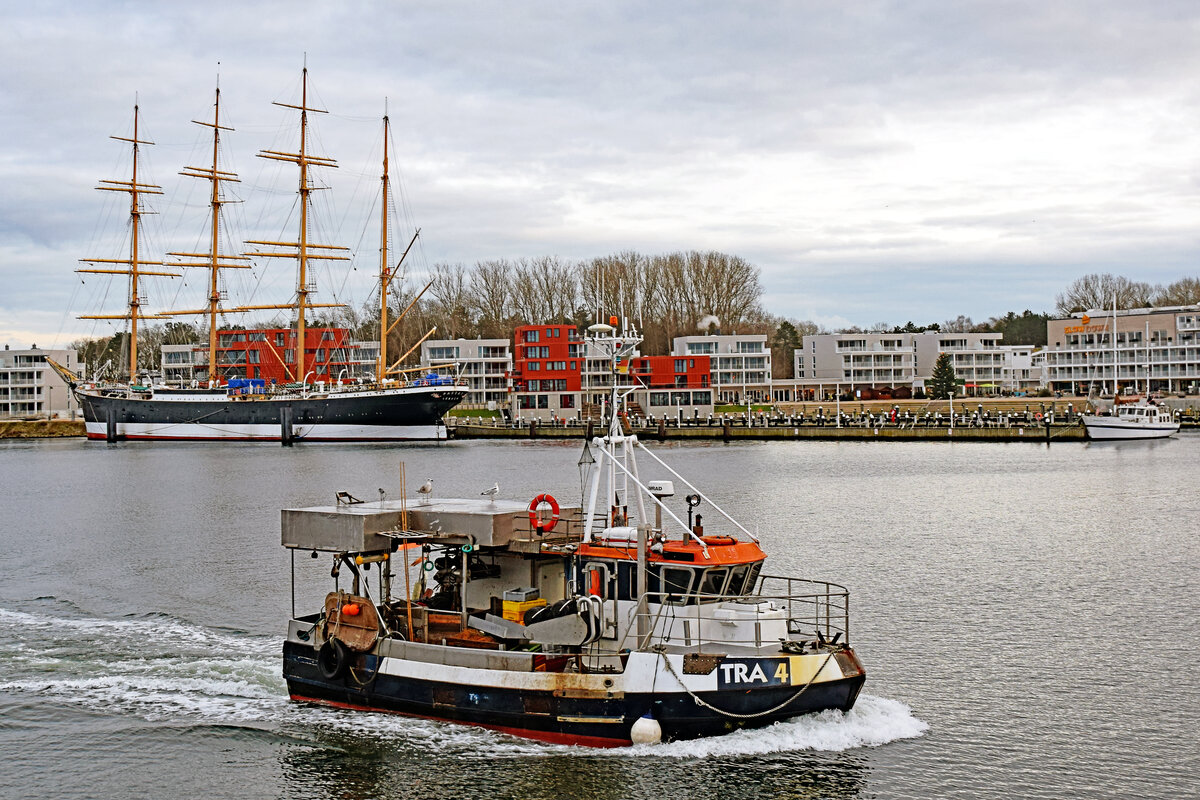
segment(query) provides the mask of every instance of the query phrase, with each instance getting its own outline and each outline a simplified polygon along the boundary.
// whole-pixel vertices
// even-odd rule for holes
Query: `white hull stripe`
[[[624,673],[598,675],[544,672],[523,672],[440,664],[389,657],[382,659],[379,673],[402,679],[429,680],[466,686],[537,691],[577,691],[675,694],[690,690],[694,692],[710,692],[718,690],[717,672],[697,675],[684,673],[682,655],[668,655],[678,680],[658,662],[659,656],[652,654],[631,654]],[[783,659],[795,664],[802,662],[803,684],[818,670],[814,683],[822,683],[840,680],[845,677],[836,660],[823,652]],[[601,678],[611,680],[612,687],[599,686]],[[744,689],[756,688],[756,684],[747,684]]]
[[[158,423],[116,423],[116,436],[133,439],[250,440],[257,441],[281,441],[281,428],[280,424],[236,424],[212,425],[189,423],[174,424]],[[447,438],[445,426],[440,425],[393,426],[379,425],[297,424],[293,426],[294,441],[399,440],[441,440]],[[106,438],[106,422],[86,422],[86,430],[89,438]]]

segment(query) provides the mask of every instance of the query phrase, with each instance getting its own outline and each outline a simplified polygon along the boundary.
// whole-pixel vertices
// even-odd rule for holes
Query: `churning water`
[[[832,579],[852,589],[852,641],[869,672],[866,690],[851,714],[827,713],[715,739],[604,751],[548,745],[442,723],[289,703],[280,673],[280,639],[290,607],[289,556],[278,544],[278,508],[330,502],[337,489],[368,499],[397,496],[398,462],[405,461],[411,490],[430,476],[440,496],[473,495],[499,481],[503,497],[524,499],[543,492],[579,502],[578,444],[473,442],[428,446],[301,446],[0,442],[0,556],[0,747],[6,767],[0,797],[134,797],[143,796],[391,798],[1112,797],[1178,797],[1195,793],[1200,678],[1186,659],[1200,640],[1199,501],[1195,491],[1200,438],[1183,436],[1164,442],[1095,446],[1077,444],[789,443],[660,446],[657,450],[763,538],[771,572]],[[326,571],[303,563],[297,602],[305,609],[324,594]]]

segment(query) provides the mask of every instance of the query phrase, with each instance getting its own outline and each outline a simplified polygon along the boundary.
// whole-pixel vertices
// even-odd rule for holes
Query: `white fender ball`
[[[662,741],[662,730],[659,722],[647,713],[634,722],[631,728],[631,739],[634,744],[652,744]]]

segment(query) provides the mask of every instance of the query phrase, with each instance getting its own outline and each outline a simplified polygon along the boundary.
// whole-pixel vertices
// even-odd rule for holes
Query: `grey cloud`
[[[238,131],[227,137],[248,203],[236,212],[252,227],[268,205],[282,215],[292,197],[253,156],[286,115],[268,103],[292,98],[306,50],[318,97],[332,113],[318,120],[322,148],[343,164],[329,179],[336,223],[357,243],[368,203],[355,182],[378,171],[366,154],[387,96],[405,184],[429,261],[543,254],[582,258],[628,247],[654,251],[717,243],[761,265],[769,296],[793,305],[770,310],[789,314],[811,296],[817,317],[852,316],[861,324],[891,318],[983,317],[1019,306],[1045,307],[1062,286],[1099,262],[1142,279],[1171,280],[1188,267],[1191,234],[1162,221],[1162,209],[1196,201],[1195,164],[1176,164],[1172,173],[1153,160],[1129,176],[1137,197],[1112,197],[1112,175],[1073,175],[1017,189],[991,175],[996,157],[982,146],[957,183],[884,174],[889,167],[929,155],[930,143],[909,138],[955,126],[966,142],[981,141],[1017,121],[1049,118],[1066,107],[1103,119],[1123,102],[1162,110],[1162,127],[1147,134],[1155,146],[1176,147],[1200,102],[1187,77],[1197,72],[1194,4],[869,2],[837,7],[813,3],[616,3],[573,5],[422,2],[341,4],[278,2],[221,7],[116,3],[37,5],[12,11],[0,36],[0,113],[6,135],[0,154],[0,252],[19,251],[21,268],[0,267],[6,306],[54,312],[69,304],[74,262],[101,232],[95,180],[117,176],[119,146],[105,137],[124,133],[136,92],[158,146],[152,150],[153,175],[174,193],[186,192],[175,173],[191,155],[197,133],[187,120],[206,117],[219,60],[225,107]],[[163,205],[165,235],[192,236],[181,221],[195,210]],[[872,286],[863,294],[842,285],[848,279]],[[964,274],[1006,275],[976,284]]]

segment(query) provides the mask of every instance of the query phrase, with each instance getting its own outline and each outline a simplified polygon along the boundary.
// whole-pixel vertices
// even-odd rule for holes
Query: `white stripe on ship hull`
[[[707,674],[689,674],[684,671],[682,654],[661,655],[646,653],[630,653],[624,673],[577,674],[533,671],[528,672],[480,667],[470,667],[438,663],[434,672],[432,663],[391,656],[381,659],[379,672],[396,678],[432,681],[462,686],[539,691],[579,691],[671,694],[690,690],[694,692],[710,692],[718,690],[717,670]],[[805,682],[811,676],[819,683],[841,680],[846,677],[836,659],[823,652],[788,657],[789,663],[806,662]],[[660,663],[660,658],[669,658],[677,676],[663,680],[666,669]],[[743,689],[734,690],[740,693],[754,686],[749,684]]]
[[[117,437],[156,439],[235,440],[280,441],[282,427],[278,424],[227,424],[223,425],[143,423],[116,423]],[[311,425],[297,424],[292,427],[295,441],[394,440],[420,440],[447,439],[444,425],[390,426],[382,425],[343,425],[329,424]],[[86,430],[90,438],[106,438],[106,422],[86,422]]]

